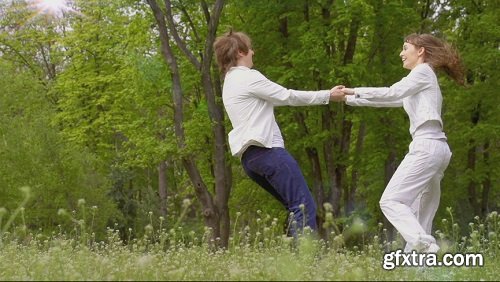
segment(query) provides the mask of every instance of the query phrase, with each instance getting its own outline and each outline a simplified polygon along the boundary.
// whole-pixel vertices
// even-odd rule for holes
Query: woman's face
[[[418,47],[410,43],[406,42],[403,44],[403,48],[399,55],[401,58],[403,62],[403,68],[411,70],[417,65],[424,62],[424,57],[423,59],[424,52],[424,48],[422,47]]]

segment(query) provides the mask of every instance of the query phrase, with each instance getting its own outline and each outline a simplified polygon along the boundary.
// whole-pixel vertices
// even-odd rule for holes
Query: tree
[[[178,64],[178,60],[171,47],[170,39],[172,38],[177,46],[200,73],[204,93],[207,100],[210,117],[213,123],[212,127],[214,139],[214,155],[215,199],[211,196],[206,183],[202,178],[194,156],[188,153],[183,158],[183,164],[190,177],[195,189],[196,194],[202,206],[206,226],[212,229],[214,239],[220,238],[221,247],[226,247],[229,239],[229,218],[228,203],[231,184],[231,175],[230,170],[226,163],[226,156],[227,148],[223,113],[221,105],[217,103],[211,71],[212,65],[213,45],[219,20],[223,7],[223,1],[216,0],[210,13],[208,5],[205,1],[201,1],[201,9],[205,16],[207,31],[200,62],[188,47],[189,40],[183,40],[179,35],[174,19],[171,1],[165,1],[165,12],[159,7],[156,1],[150,0],[148,2],[154,15],[160,35],[162,53],[170,69],[173,83],[175,132],[179,148],[183,150],[186,146],[185,141],[183,109],[183,91],[181,83],[181,71]],[[197,28],[195,27],[191,18],[182,2],[178,2],[179,8],[188,21],[194,40],[199,40]]]
[[[0,56],[0,74],[3,78],[0,82],[0,118],[2,122],[0,126],[0,157],[2,161],[0,168],[0,206],[12,211],[18,207],[22,195],[18,188],[25,186],[31,187],[31,199],[25,207],[24,218],[25,222],[17,221],[16,225],[26,224],[29,230],[41,230],[48,233],[59,225],[69,228],[67,220],[56,215],[59,208],[77,212],[78,199],[85,199],[89,207],[96,206],[99,215],[93,222],[97,238],[104,238],[106,225],[109,221],[117,219],[119,215],[113,202],[106,196],[107,180],[102,171],[101,163],[96,156],[80,147],[76,147],[61,136],[57,127],[53,126],[52,121],[56,113],[53,105],[46,97],[46,88],[31,71],[23,68]]]
[[[448,80],[442,80],[449,90],[445,98],[449,105],[446,109],[445,116],[446,120],[449,124],[449,132],[456,132],[450,135],[450,143],[453,150],[453,156],[448,180],[453,187],[460,187],[460,193],[455,194],[453,198],[458,197],[469,203],[469,207],[462,205],[456,210],[470,220],[475,215],[484,216],[491,211],[498,208],[498,186],[499,167],[493,165],[498,159],[498,141],[499,123],[500,117],[496,108],[496,93],[499,86],[499,82],[497,62],[499,57],[498,44],[499,32],[495,25],[499,18],[500,4],[495,1],[457,1],[453,3],[442,3],[442,15],[438,23],[441,27],[440,33],[455,45],[460,52],[465,66],[468,85],[464,88],[455,86]]]

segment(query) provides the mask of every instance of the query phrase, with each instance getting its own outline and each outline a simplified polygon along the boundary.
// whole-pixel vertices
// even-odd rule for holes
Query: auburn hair
[[[231,30],[220,37],[217,37],[214,43],[214,49],[217,63],[221,72],[224,74],[228,72],[230,68],[237,65],[238,55],[240,51],[247,54],[251,48],[251,40],[248,35],[242,32],[235,32]]]
[[[404,41],[413,45],[424,48],[424,62],[428,63],[434,70],[442,70],[455,81],[460,85],[464,85],[464,70],[461,59],[456,49],[448,43],[430,34],[414,34],[407,35]]]

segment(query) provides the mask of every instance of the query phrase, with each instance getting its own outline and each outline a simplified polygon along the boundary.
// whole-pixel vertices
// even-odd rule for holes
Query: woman
[[[222,95],[224,106],[233,128],[229,134],[229,144],[233,156],[241,157],[243,167],[248,176],[283,204],[292,215],[289,220],[289,233],[295,237],[300,229],[307,226],[313,230],[317,229],[316,218],[316,206],[302,173],[297,163],[284,147],[284,141],[274,115],[274,107],[288,105],[294,106],[309,105],[325,105],[331,101],[342,101],[344,95],[340,90],[340,85],[329,90],[315,91],[302,91],[287,89],[269,80],[257,70],[253,70],[253,54],[250,38],[244,33],[231,31],[217,38],[214,44],[214,48],[218,65],[225,76]],[[291,224],[294,220],[297,225]]]
[[[403,160],[385,189],[380,201],[380,206],[385,216],[401,234],[407,243],[405,249],[406,253],[412,250],[436,253],[439,249],[435,239],[431,234],[432,222],[439,205],[440,195],[440,182],[451,158],[451,154],[443,128],[441,116],[442,96],[435,71],[442,70],[458,83],[463,85],[463,72],[460,59],[456,51],[447,43],[429,34],[411,34],[405,38],[402,50],[400,54],[404,68],[411,70],[409,74],[400,81],[389,87],[380,87],[344,88],[346,104],[353,106],[395,107],[404,107],[410,121],[410,131],[412,138],[408,153]]]

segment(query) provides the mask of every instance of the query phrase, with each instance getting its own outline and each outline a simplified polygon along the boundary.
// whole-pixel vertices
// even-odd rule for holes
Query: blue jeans
[[[316,206],[303,175],[295,159],[283,148],[278,147],[268,148],[254,146],[250,146],[244,153],[242,157],[242,164],[244,169],[248,176],[283,204],[291,214],[288,221],[289,227],[289,234],[296,237],[298,231],[303,229],[303,227],[308,226],[313,230],[317,230],[316,215]],[[302,203],[304,206],[304,211],[299,207]],[[292,224],[294,220],[297,224]]]

